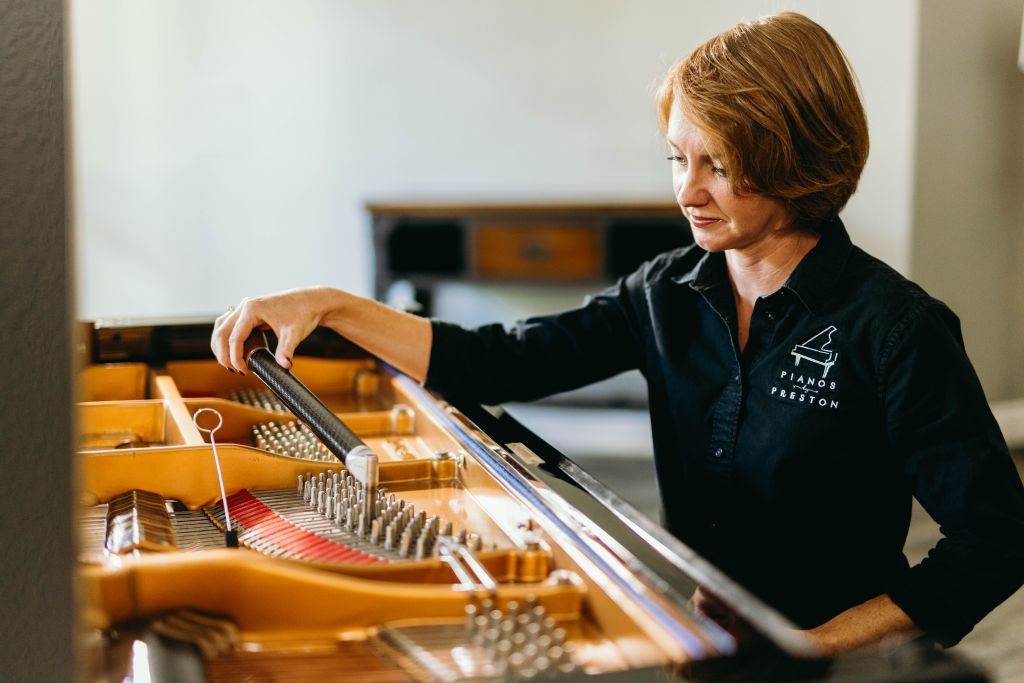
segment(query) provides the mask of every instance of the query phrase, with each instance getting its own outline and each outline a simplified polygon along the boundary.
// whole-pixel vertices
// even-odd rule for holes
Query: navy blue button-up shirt
[[[427,386],[453,398],[493,404],[548,396],[638,368],[647,380],[658,480],[668,529],[804,628],[815,626],[846,609],[885,592],[940,643],[953,644],[1024,582],[1024,491],[963,345],[958,319],[946,306],[852,243],[837,217],[780,290],[755,302],[746,348],[739,353],[735,306],[723,256],[690,247],[663,254],[573,311],[525,320],[509,331],[496,324],[470,330],[435,320]],[[911,569],[902,551],[909,525],[913,495],[941,526],[944,537],[923,561]]]

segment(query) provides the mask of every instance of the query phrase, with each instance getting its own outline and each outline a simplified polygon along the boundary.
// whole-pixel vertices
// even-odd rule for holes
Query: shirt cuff
[[[942,585],[937,585],[927,567],[919,564],[905,572],[889,586],[887,592],[891,600],[907,614],[918,628],[929,637],[944,647],[950,647],[956,644],[972,629],[972,624],[959,624],[952,604],[942,598]]]
[[[474,347],[473,333],[458,325],[443,321],[431,319],[432,339],[428,370],[423,385],[430,390],[446,396],[464,395],[469,388],[464,386],[465,367]]]

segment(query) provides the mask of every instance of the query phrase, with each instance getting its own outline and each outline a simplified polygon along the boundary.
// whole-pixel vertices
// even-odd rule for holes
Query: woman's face
[[[781,202],[758,194],[737,194],[731,189],[727,178],[729,171],[708,152],[702,133],[686,117],[677,99],[671,107],[666,137],[673,160],[672,165],[673,188],[678,203],[690,222],[696,244],[707,251],[714,252],[727,250],[756,251],[759,246],[767,246],[773,239],[793,232],[792,221]]]

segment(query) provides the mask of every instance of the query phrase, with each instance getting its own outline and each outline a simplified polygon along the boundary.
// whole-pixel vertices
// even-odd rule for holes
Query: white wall
[[[75,181],[80,317],[214,314],[243,296],[302,284],[327,283],[369,294],[371,287],[369,227],[362,207],[367,199],[470,199],[671,198],[667,165],[657,134],[651,95],[665,68],[710,36],[745,18],[792,7],[821,22],[843,44],[863,84],[873,139],[867,171],[845,217],[857,241],[903,271],[908,266],[917,13],[914,0],[697,3],[663,0],[624,3],[616,0],[520,0],[514,3],[361,1],[243,2],[92,0],[70,3]]]
[[[911,272],[915,280],[954,309],[962,320],[966,346],[990,399],[1018,398],[1024,393],[1024,365],[1018,356],[1024,347],[1024,278],[1020,274],[1024,245],[1024,77],[1016,64],[1021,37],[1020,20],[1024,5],[1021,0],[987,0],[966,5],[958,0],[928,0],[921,3],[919,99]]]

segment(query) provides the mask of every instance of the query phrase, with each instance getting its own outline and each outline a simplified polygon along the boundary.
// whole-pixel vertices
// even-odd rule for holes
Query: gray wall
[[[1021,0],[988,0],[966,3],[959,0],[921,0],[914,205],[910,267],[912,277],[937,297],[947,302],[962,319],[966,344],[991,401],[1024,396],[1024,280],[1020,274],[1024,250],[1024,76],[1016,65],[1021,36]]]
[[[70,435],[71,370],[68,250],[65,215],[63,36],[63,3],[59,0],[0,0],[0,257],[0,328],[3,332],[3,356],[0,365],[0,435],[0,622],[0,678],[6,681],[63,681],[72,677],[72,539],[70,519],[71,480]]]

